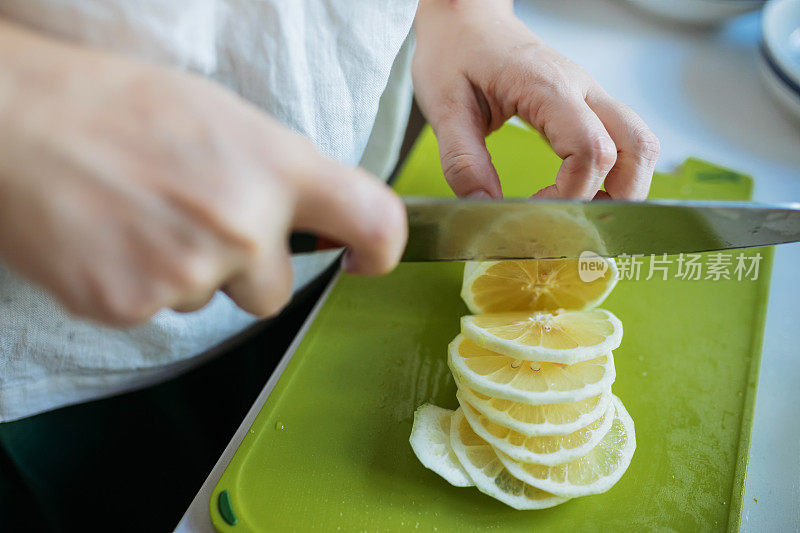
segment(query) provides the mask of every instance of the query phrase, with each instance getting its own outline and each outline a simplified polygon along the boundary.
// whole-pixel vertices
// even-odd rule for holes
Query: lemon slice
[[[636,447],[634,424],[619,398],[614,396],[612,403],[616,411],[611,428],[601,441],[583,457],[556,466],[545,466],[518,462],[501,452],[497,452],[500,460],[512,475],[525,482],[546,491],[566,497],[575,497],[601,493],[611,488],[621,477],[629,466]]]
[[[500,211],[483,209],[477,210],[467,203],[462,209],[452,213],[444,224],[451,229],[446,235],[472,235],[472,238],[459,239],[461,245],[470,251],[467,256],[484,257],[495,255],[506,256],[512,251],[518,257],[526,257],[546,259],[551,258],[574,257],[584,251],[595,252],[600,255],[606,255],[606,247],[594,224],[585,215],[583,206],[540,206],[534,211],[524,202],[505,202]]]
[[[581,310],[597,306],[605,299],[616,284],[619,277],[614,259],[597,259],[604,262],[609,266],[601,276],[591,281],[582,281],[579,272],[579,260],[527,260],[472,262],[466,262],[461,296],[473,314],[520,311],[542,311],[553,312],[559,309],[572,310]]]
[[[599,419],[606,411],[610,405],[612,396],[609,390],[599,395],[574,402],[531,405],[488,396],[460,384],[457,393],[458,398],[472,406],[491,422],[508,428],[528,437],[555,435],[564,435],[575,432]]]
[[[499,452],[502,452],[516,461],[546,465],[556,465],[576,459],[584,455],[595,447],[610,429],[614,418],[614,406],[610,405],[602,417],[584,428],[566,435],[527,437],[515,431],[492,422],[471,406],[459,398],[463,414],[476,433]]]
[[[521,361],[483,348],[460,334],[451,343],[448,350],[448,362],[456,380],[474,390],[488,396],[529,404],[548,404],[578,401],[599,395],[610,388],[616,377],[612,354],[608,353],[596,358],[570,365]]]
[[[452,449],[477,488],[482,492],[518,510],[544,509],[565,502],[567,498],[559,497],[527,484],[512,476],[500,461],[496,453],[491,446],[475,434],[459,409],[452,415],[450,435]]]
[[[416,456],[425,467],[435,472],[451,484],[458,487],[472,486],[473,484],[451,449],[449,436],[450,428],[450,421],[453,411],[429,404],[424,404],[415,411],[412,429],[409,441]]]
[[[601,308],[583,311],[568,311],[551,313],[537,312],[530,313],[524,312],[462,316],[461,323],[463,335],[483,347],[514,358],[531,361],[571,364],[601,356],[617,348],[620,344],[622,336],[622,323],[611,313]]]

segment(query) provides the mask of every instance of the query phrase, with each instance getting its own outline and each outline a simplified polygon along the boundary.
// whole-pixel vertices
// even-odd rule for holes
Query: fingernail
[[[354,260],[353,255],[349,249],[344,252],[341,263],[344,270],[349,273],[353,272],[356,266]]]
[[[482,189],[479,189],[472,192],[465,196],[465,198],[470,199],[491,199],[491,195],[486,191]]]

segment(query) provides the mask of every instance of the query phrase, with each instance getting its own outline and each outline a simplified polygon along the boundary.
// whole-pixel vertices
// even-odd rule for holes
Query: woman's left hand
[[[545,136],[558,156],[563,160],[554,184],[539,191],[534,196],[591,199],[595,197],[641,200],[647,197],[660,143],[641,118],[628,107],[609,96],[585,70],[546,45],[513,15],[512,0],[421,0],[415,22],[417,43],[413,64],[414,87],[417,100],[438,138],[445,177],[453,190],[460,197],[502,197],[501,186],[485,145],[485,137],[514,115],[518,115]]]

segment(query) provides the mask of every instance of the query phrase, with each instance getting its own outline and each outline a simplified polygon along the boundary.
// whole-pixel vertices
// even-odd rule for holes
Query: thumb
[[[483,198],[501,198],[502,194],[500,182],[485,143],[485,124],[481,124],[480,118],[473,116],[465,109],[460,115],[448,117],[433,126],[438,140],[441,163],[447,183],[458,197]]]
[[[311,172],[298,180],[298,197],[293,224],[294,229],[313,232],[347,245],[348,251],[345,257],[345,267],[348,272],[369,275],[376,275],[388,272],[398,263],[404,249],[407,235],[407,221],[404,204],[396,194],[383,182],[359,168],[352,168],[316,155],[317,163],[308,165]]]

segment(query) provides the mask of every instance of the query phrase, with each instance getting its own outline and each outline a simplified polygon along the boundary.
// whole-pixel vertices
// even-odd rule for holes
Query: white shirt
[[[364,167],[385,179],[396,161],[410,105],[410,31],[418,0],[0,0],[0,16],[66,39],[190,70],[217,80],[315,142],[321,151],[343,162]],[[50,297],[0,263],[0,422],[153,384],[190,368],[219,351],[220,345],[256,321],[219,292],[203,310],[185,315],[164,309],[143,325],[122,329],[107,328],[71,317]],[[331,255],[313,263],[295,261],[295,289],[305,284],[330,264]]]

